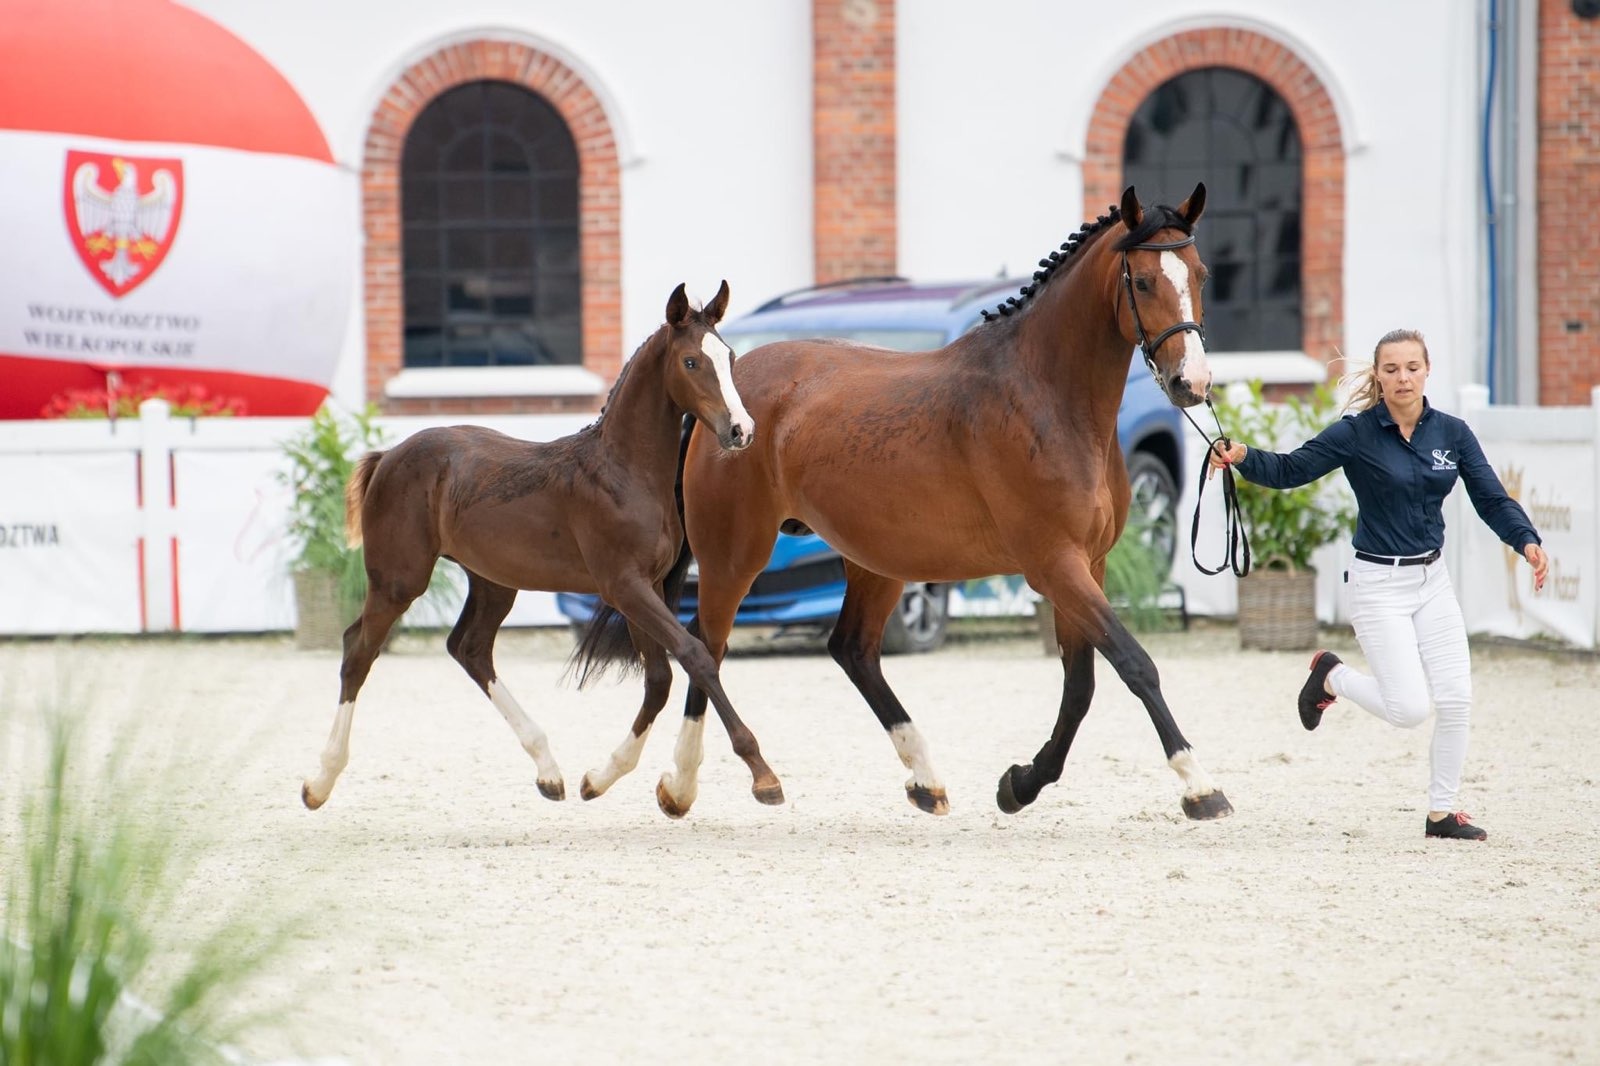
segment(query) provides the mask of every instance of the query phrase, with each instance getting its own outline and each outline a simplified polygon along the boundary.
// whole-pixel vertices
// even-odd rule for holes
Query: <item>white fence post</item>
[[[141,575],[144,615],[144,631],[149,632],[172,632],[180,627],[176,595],[177,561],[176,523],[173,508],[173,473],[172,442],[175,428],[168,403],[160,399],[148,399],[139,406],[140,433]]]

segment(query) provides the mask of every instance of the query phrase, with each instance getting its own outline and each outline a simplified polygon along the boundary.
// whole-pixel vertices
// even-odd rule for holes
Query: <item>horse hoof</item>
[[[310,810],[318,810],[326,801],[326,796],[319,799],[313,796],[309,784],[302,784],[301,798],[305,807]]]
[[[600,797],[603,792],[594,788],[589,775],[585,774],[580,783],[580,797],[585,801],[589,801]]]
[[[658,805],[664,814],[673,819],[681,819],[689,812],[689,805],[680,806],[667,790],[664,782],[658,782],[656,793]]]
[[[1027,772],[1027,768],[1014,764],[1000,777],[996,797],[997,805],[1002,812],[1008,814],[1016,814],[1029,804],[1036,795],[1025,800],[1018,797],[1017,778]]]
[[[554,801],[562,801],[565,797],[564,781],[558,779],[552,783],[541,780],[537,781],[538,790],[545,798]]]
[[[1230,816],[1234,809],[1219,789],[1206,795],[1194,797],[1184,796],[1182,802],[1184,814],[1192,820],[1213,820]]]
[[[947,795],[944,789],[932,789],[918,785],[906,785],[906,792],[909,802],[918,809],[926,813],[940,816],[947,815],[949,810]]]
[[[752,794],[756,800],[762,804],[776,806],[784,804],[785,796],[781,784],[776,781],[769,785],[753,785]]]

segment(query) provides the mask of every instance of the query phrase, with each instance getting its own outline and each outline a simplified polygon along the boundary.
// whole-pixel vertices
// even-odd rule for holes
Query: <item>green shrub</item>
[[[0,1062],[10,1066],[92,1066],[103,1062],[134,1066],[177,1066],[225,1061],[226,1041],[251,1024],[229,1003],[283,940],[261,941],[241,921],[226,922],[198,948],[178,954],[166,949],[158,934],[164,916],[176,913],[180,878],[170,837],[131,818],[127,775],[102,766],[74,768],[73,729],[58,717],[50,722],[46,765],[39,779],[8,782],[25,798],[5,809],[17,822],[6,829],[3,926],[0,930]]]

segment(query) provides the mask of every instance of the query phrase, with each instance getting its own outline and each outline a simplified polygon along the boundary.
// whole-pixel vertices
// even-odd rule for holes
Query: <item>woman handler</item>
[[[1350,621],[1373,675],[1360,672],[1327,651],[1317,651],[1298,701],[1302,725],[1312,731],[1335,698],[1345,697],[1393,726],[1413,728],[1435,712],[1426,836],[1481,841],[1488,835],[1455,807],[1467,748],[1471,697],[1470,654],[1463,617],[1441,555],[1444,530],[1442,502],[1461,479],[1480,518],[1533,567],[1535,588],[1542,587],[1549,565],[1538,534],[1522,507],[1507,495],[1466,422],[1432,407],[1422,395],[1431,364],[1423,336],[1414,330],[1394,330],[1379,339],[1371,367],[1352,376],[1348,414],[1291,453],[1264,452],[1236,442],[1214,445],[1208,475],[1230,464],[1247,480],[1272,488],[1294,488],[1342,467],[1359,503],[1351,570]]]

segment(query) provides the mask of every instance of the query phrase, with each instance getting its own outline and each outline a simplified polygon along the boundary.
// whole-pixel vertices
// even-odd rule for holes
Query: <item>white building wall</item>
[[[917,0],[899,3],[900,269],[910,276],[953,277],[1027,271],[1083,221],[1081,165],[1091,110],[1110,77],[1143,48],[1176,32],[1203,27],[1238,27],[1272,38],[1292,50],[1319,76],[1338,113],[1346,147],[1345,354],[1368,357],[1378,335],[1402,325],[1425,331],[1436,363],[1429,392],[1449,407],[1459,385],[1475,378],[1478,338],[1477,82],[1477,4],[1448,0],[1355,0],[1337,5],[1241,0],[1222,5],[1191,0],[1147,0],[1138,4],[1075,3],[1056,0]],[[1176,203],[1190,190],[1140,190],[1142,196]],[[1203,219],[1198,248],[1206,250]]]
[[[1448,0],[1353,0],[1339,5],[1151,0],[1132,6],[1070,0],[902,0],[898,3],[899,267],[909,277],[960,278],[1024,271],[1083,221],[1081,165],[1090,112],[1106,81],[1136,52],[1171,33],[1202,26],[1238,26],[1274,38],[1294,51],[1320,76],[1337,109],[1346,142],[1345,338],[1351,356],[1366,356],[1378,335],[1401,324],[1424,330],[1436,359],[1431,391],[1448,399],[1477,376],[1479,221],[1477,182],[1479,4]],[[372,107],[406,65],[452,41],[485,35],[509,37],[554,53],[580,72],[608,109],[622,160],[624,354],[659,323],[664,296],[681,280],[704,299],[725,276],[733,287],[732,315],[812,279],[811,33],[809,0],[690,0],[670,6],[637,0],[582,4],[553,0],[431,2],[188,0],[254,45],[286,75],[321,121],[340,163],[358,169]],[[359,394],[364,343],[358,303],[337,382],[341,399]],[[1189,190],[1148,190],[1145,195],[1177,200]]]
[[[733,315],[812,277],[811,210],[811,8],[808,0],[685,0],[669,5],[637,0],[579,3],[568,0],[455,0],[447,5],[427,0],[283,0],[268,5],[248,0],[187,0],[189,4],[249,42],[285,75],[320,121],[338,163],[360,171],[370,117],[382,96],[410,64],[455,41],[487,37],[515,40],[555,55],[579,73],[601,101],[618,141],[622,188],[624,358],[660,324],[667,296],[682,281],[696,299],[708,300],[724,277],[730,282]],[[358,300],[334,392],[347,403],[361,398],[364,359],[363,314]]]

